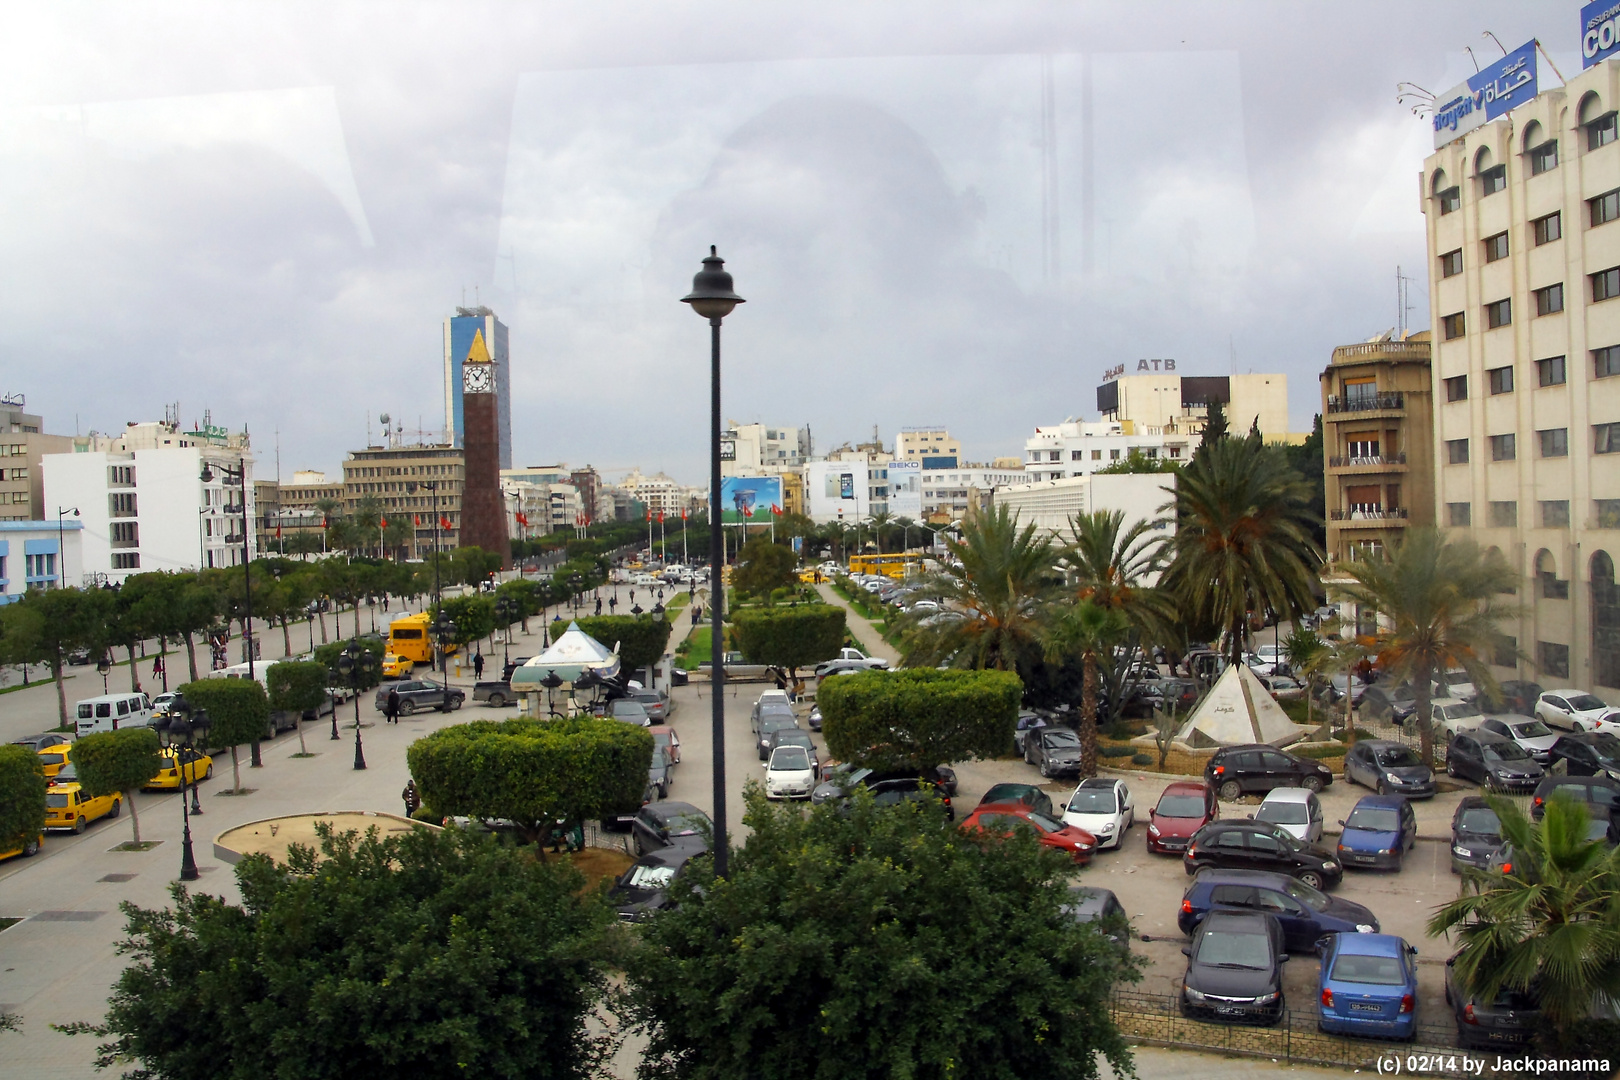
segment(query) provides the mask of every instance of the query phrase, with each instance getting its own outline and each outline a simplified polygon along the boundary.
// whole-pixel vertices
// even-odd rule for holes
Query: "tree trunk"
[[[230,749],[232,762],[234,786],[233,789],[233,794],[241,794],[240,771],[238,752],[238,747],[234,745]]]
[[[302,711],[299,711],[296,723],[296,728],[300,744],[300,756],[304,756],[308,754],[303,727],[302,728],[303,716]]]
[[[184,635],[184,641],[188,657],[190,677],[191,681],[195,682],[199,679],[196,661],[194,643],[191,632],[187,631]]]
[[[141,843],[140,826],[133,792],[125,792],[125,803],[129,806],[133,835],[133,843],[138,847]]]
[[[288,616],[283,615],[280,621],[284,639],[284,658],[291,658],[293,653],[290,641],[290,635],[289,620]]]
[[[321,633],[321,643],[326,644],[329,642],[323,610],[318,610],[317,614],[319,621]]]
[[[1095,656],[1089,654],[1084,658],[1080,729],[1081,755],[1081,777],[1086,778],[1094,777],[1097,773],[1098,735],[1096,720],[1097,688],[1097,668]]]
[[[159,655],[158,659],[162,666],[161,679],[161,685],[164,692],[168,692],[167,671],[167,636],[159,636]]]
[[[1431,712],[1431,679],[1432,673],[1428,664],[1422,664],[1416,673],[1415,700],[1420,740],[1420,756],[1424,764],[1432,768],[1434,763],[1434,736]]]
[[[59,708],[59,727],[68,727],[68,714],[65,693],[65,682],[63,672],[63,659],[59,648],[51,665],[52,674],[56,685]]]
[[[126,650],[129,660],[131,688],[132,693],[142,692],[136,660],[136,648],[134,643],[126,645]]]

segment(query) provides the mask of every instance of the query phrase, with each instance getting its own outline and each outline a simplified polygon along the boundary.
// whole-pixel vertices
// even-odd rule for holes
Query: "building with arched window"
[[[1418,190],[1426,218],[1433,353],[1435,512],[1441,526],[1468,533],[1484,547],[1498,549],[1521,576],[1516,615],[1502,625],[1515,646],[1498,653],[1497,676],[1584,688],[1620,704],[1620,600],[1613,567],[1620,554],[1620,151],[1616,121],[1620,95],[1620,61],[1599,63],[1498,118],[1452,139],[1427,158]]]

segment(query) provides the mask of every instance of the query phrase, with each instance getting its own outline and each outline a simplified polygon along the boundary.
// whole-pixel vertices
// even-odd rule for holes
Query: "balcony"
[[[1327,402],[1327,413],[1332,414],[1341,413],[1346,414],[1372,412],[1404,412],[1404,392],[1382,392],[1375,393],[1352,394],[1341,397],[1337,395],[1329,395]]]
[[[1359,527],[1374,528],[1403,527],[1410,513],[1406,508],[1357,508],[1355,509],[1334,509],[1329,512],[1329,519],[1340,524],[1342,528],[1354,528]]]
[[[1327,458],[1329,469],[1352,471],[1368,471],[1393,468],[1404,471],[1407,464],[1407,456],[1404,452],[1391,455],[1335,456]]]

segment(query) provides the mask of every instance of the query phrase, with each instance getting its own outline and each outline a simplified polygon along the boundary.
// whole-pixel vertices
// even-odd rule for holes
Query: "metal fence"
[[[1279,1017],[1236,1018],[1231,1022],[1207,1021],[1183,1016],[1177,996],[1118,990],[1110,1003],[1113,1020],[1123,1035],[1137,1042],[1204,1049],[1270,1058],[1291,1063],[1327,1065],[1389,1072],[1388,1059],[1398,1055],[1403,1064],[1409,1055],[1427,1056],[1428,1075],[1478,1077],[1495,1055],[1475,1053],[1465,1067],[1464,1053],[1458,1050],[1455,1027],[1450,1024],[1418,1024],[1414,1040],[1402,1041],[1342,1037],[1320,1031],[1317,1024],[1319,1015],[1315,1009],[1283,1009]]]

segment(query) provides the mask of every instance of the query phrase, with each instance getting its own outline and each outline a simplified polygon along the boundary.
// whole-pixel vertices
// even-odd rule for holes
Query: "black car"
[[[1115,894],[1108,889],[1079,885],[1069,885],[1068,900],[1061,909],[1081,924],[1094,924],[1116,950],[1122,962],[1130,956],[1130,926],[1128,916]]]
[[[31,751],[36,753],[49,747],[69,744],[72,740],[60,733],[41,733],[14,740],[13,744],[27,747]]]
[[[709,856],[708,848],[701,846],[676,845],[656,850],[638,859],[615,883],[608,895],[608,900],[616,909],[621,920],[638,921],[649,919],[670,906],[669,890],[675,880],[694,859]]]
[[[1459,802],[1452,820],[1451,849],[1451,869],[1454,874],[1467,867],[1483,870],[1489,866],[1491,858],[1503,845],[1500,820],[1482,796],[1467,796]]]
[[[513,672],[519,667],[525,664],[531,658],[524,656],[510,658],[503,666],[503,673],[500,681],[510,683]]]
[[[1397,686],[1375,685],[1366,688],[1362,696],[1359,708],[1364,719],[1400,725],[1406,724],[1415,713],[1416,707],[1415,695],[1410,685],[1402,684]]]
[[[1277,917],[1264,911],[1213,911],[1196,927],[1191,944],[1181,950],[1188,958],[1181,996],[1181,1010],[1184,1016],[1241,1022],[1276,1023],[1285,1007],[1282,980],[1282,964],[1289,960],[1284,931]]]
[[[1433,796],[1436,792],[1433,773],[1410,747],[1400,743],[1384,740],[1361,740],[1346,753],[1344,761],[1344,776],[1347,783],[1359,783],[1382,794],[1399,794],[1409,798]]]
[[[1544,776],[1544,770],[1519,743],[1509,738],[1481,730],[1459,732],[1453,736],[1447,748],[1446,772],[1448,776],[1471,780],[1490,790],[1519,793],[1530,793]]]
[[[762,761],[768,760],[771,751],[775,745],[775,736],[781,732],[798,730],[795,716],[790,711],[785,713],[777,712],[768,712],[760,717],[757,738],[758,757]]]
[[[408,679],[380,685],[376,694],[375,705],[379,712],[384,711],[391,690],[399,694],[399,710],[401,715],[409,715],[419,710],[430,709],[446,712],[461,708],[466,696],[465,691],[429,680]]]
[[[1564,772],[1570,776],[1605,776],[1611,779],[1620,779],[1620,739],[1608,732],[1586,732],[1560,736],[1550,749],[1551,767],[1561,761],[1565,766]]]
[[[1064,775],[1077,775],[1081,768],[1081,744],[1077,732],[1068,727],[1048,726],[1031,731],[1026,739],[1024,757],[1026,762],[1037,766],[1042,776],[1048,778]]]
[[[1270,823],[1247,820],[1213,821],[1195,833],[1183,856],[1184,869],[1190,876],[1205,868],[1258,870],[1286,874],[1316,889],[1334,886],[1343,878],[1343,867],[1331,852],[1323,846],[1305,843],[1280,827]]]
[[[1590,818],[1610,817],[1620,812],[1620,782],[1602,776],[1546,776],[1536,788],[1531,803],[1532,820],[1541,820],[1544,815],[1547,801],[1554,797],[1571,798],[1586,803]]]
[[[1177,926],[1188,936],[1214,910],[1268,911],[1280,920],[1289,952],[1314,953],[1317,941],[1331,932],[1380,932],[1379,920],[1365,906],[1337,897],[1332,897],[1285,875],[1247,870],[1206,869],[1198,874],[1184,895]]]
[[[1532,681],[1509,680],[1499,684],[1498,691],[1493,697],[1481,693],[1480,702],[1485,712],[1492,713],[1512,713],[1524,716],[1534,716],[1536,704],[1544,691],[1541,685]]]
[[[1491,1002],[1484,1003],[1463,991],[1455,975],[1454,966],[1458,956],[1454,954],[1446,963],[1444,982],[1445,1003],[1453,1010],[1460,1046],[1465,1049],[1483,1049],[1495,1046],[1512,1046],[1526,1043],[1539,1025],[1539,1003],[1534,994],[1508,988],[1501,989]]]
[[[1320,762],[1285,753],[1267,744],[1247,744],[1217,749],[1206,764],[1204,778],[1222,799],[1233,800],[1247,793],[1264,793],[1279,787],[1302,787],[1318,793],[1333,782],[1332,772]]]
[[[712,822],[706,813],[690,804],[677,801],[656,801],[642,807],[631,823],[631,842],[638,857],[661,848],[671,846],[685,846],[708,847],[705,830],[712,834]]]
[[[827,802],[844,802],[857,787],[864,787],[871,791],[877,805],[896,805],[901,802],[926,798],[937,798],[942,802],[948,819],[954,821],[954,811],[950,796],[943,783],[935,777],[921,776],[907,772],[878,772],[865,768],[855,768],[844,764],[836,767],[831,776],[816,787],[811,794],[812,805]]]
[[[1056,818],[1060,816],[1054,809],[1049,795],[1041,789],[1033,785],[1012,783],[999,783],[991,787],[981,800],[980,805],[996,803],[1018,803],[1049,817]]]

